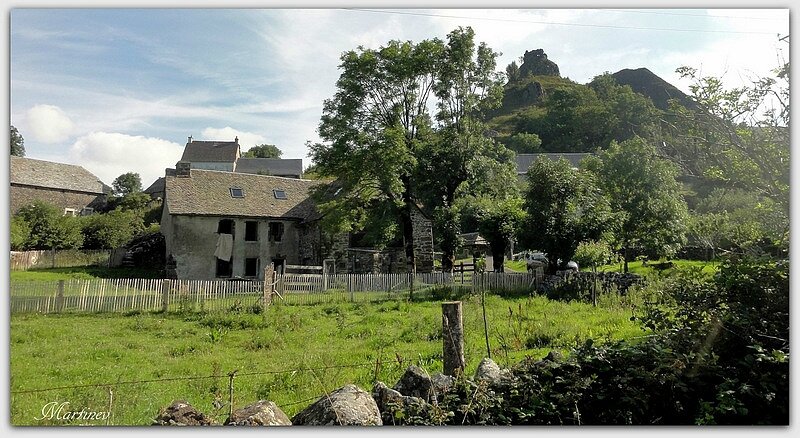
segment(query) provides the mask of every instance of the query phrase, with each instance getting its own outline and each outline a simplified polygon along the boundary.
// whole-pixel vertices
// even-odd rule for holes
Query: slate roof
[[[259,171],[266,175],[281,176],[301,178],[303,170],[302,163],[302,159],[282,159],[260,158],[241,158],[237,160],[234,172],[240,173],[259,174]]]
[[[165,193],[166,205],[170,214],[177,215],[228,216],[243,217],[266,217],[296,219],[307,221],[316,219],[319,213],[310,197],[311,188],[325,183],[317,180],[313,180],[196,169],[191,169],[191,177],[177,177],[174,172],[168,172],[165,178]],[[244,198],[233,198],[230,192],[230,188],[241,188],[244,193]],[[287,200],[276,199],[273,193],[274,188],[285,191]]]
[[[10,156],[10,166],[9,170],[10,184],[14,184],[73,191],[95,194],[103,194],[105,185],[99,178],[82,167],[76,165],[14,156]]]
[[[202,141],[194,140],[187,143],[182,156],[181,161],[198,162],[229,162],[233,163],[237,158],[239,150],[239,144],[234,141],[230,142],[218,141]]]
[[[143,190],[144,193],[149,194],[163,192],[165,188],[165,177],[158,177],[147,189]]]
[[[571,164],[573,168],[578,168],[581,160],[586,157],[592,155],[591,153],[536,153],[532,154],[517,154],[516,158],[517,174],[526,174],[531,164],[540,156],[544,156],[554,161],[556,161],[562,157],[567,159]]]

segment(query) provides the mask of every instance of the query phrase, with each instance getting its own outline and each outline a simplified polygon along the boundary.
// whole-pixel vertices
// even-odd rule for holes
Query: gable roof
[[[313,220],[319,216],[315,204],[310,197],[311,188],[325,183],[313,180],[196,169],[191,169],[191,177],[177,177],[174,172],[169,172],[165,178],[165,193],[166,205],[170,214],[179,215],[232,216],[243,217],[275,217],[305,220]],[[231,196],[230,188],[241,188],[244,194],[243,198],[235,198]],[[276,199],[272,190],[284,190],[287,199]]]
[[[233,163],[239,155],[239,145],[237,141],[228,142],[220,141],[204,141],[192,140],[186,144],[181,161],[198,162],[229,162]]]
[[[259,174],[279,176],[295,176],[298,178],[302,177],[302,159],[282,159],[260,158],[239,158],[236,163],[234,172],[240,173]]]
[[[147,189],[143,190],[143,193],[150,194],[156,193],[163,192],[165,188],[165,177],[158,177]]]
[[[578,168],[580,161],[584,158],[594,154],[588,153],[535,153],[531,154],[517,154],[516,161],[517,171],[518,175],[526,174],[530,166],[539,156],[543,156],[549,158],[554,161],[556,161],[563,157],[569,161],[573,168]]]
[[[11,184],[25,185],[46,188],[75,191],[96,194],[103,194],[106,186],[99,178],[82,167],[77,165],[13,156],[10,156],[10,164],[9,175]]]

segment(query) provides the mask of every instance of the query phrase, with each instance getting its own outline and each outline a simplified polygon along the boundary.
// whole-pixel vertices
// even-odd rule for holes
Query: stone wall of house
[[[10,187],[10,214],[16,214],[23,207],[31,204],[36,200],[40,200],[54,205],[62,211],[67,208],[74,209],[79,213],[83,208],[88,207],[96,210],[104,205],[106,201],[105,195],[91,194],[82,192],[54,189],[50,189],[21,185],[12,184]]]
[[[352,248],[347,251],[346,266],[346,272],[360,274],[367,273],[371,274],[386,273],[403,273],[407,271],[405,260],[405,253],[403,248],[386,248],[381,250],[361,248]]]
[[[245,278],[245,263],[248,258],[258,258],[257,279],[263,279],[264,267],[278,259],[284,260],[284,264],[302,264],[300,248],[301,234],[298,225],[295,221],[224,217],[212,217],[169,215],[166,208],[161,229],[166,239],[166,254],[168,260],[171,254],[175,261],[175,272],[178,279],[212,280],[216,278],[217,259],[214,255],[219,236],[218,229],[220,219],[233,219],[232,278]],[[280,243],[269,239],[269,222],[279,222],[284,224],[284,230]],[[245,230],[247,221],[254,221],[258,223],[257,240],[245,241]]]
[[[412,209],[411,217],[413,229],[413,235],[415,250],[416,271],[419,273],[428,273],[433,271],[434,252],[433,241],[433,229],[431,220],[426,217],[417,209]]]

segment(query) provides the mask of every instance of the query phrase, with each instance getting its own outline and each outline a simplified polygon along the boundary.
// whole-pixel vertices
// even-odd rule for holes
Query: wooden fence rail
[[[414,297],[422,297],[441,288],[460,289],[464,292],[534,290],[540,280],[536,274],[514,274],[478,273],[473,275],[470,282],[462,284],[460,276],[447,273],[428,273],[415,275],[403,274],[285,274],[277,276],[275,284],[254,280],[211,280],[117,279],[68,280],[55,282],[11,282],[10,287],[10,305],[12,313],[36,312],[41,313],[76,312],[184,311],[243,311],[267,304],[307,304],[408,299],[413,289]],[[265,290],[274,290],[272,298]]]

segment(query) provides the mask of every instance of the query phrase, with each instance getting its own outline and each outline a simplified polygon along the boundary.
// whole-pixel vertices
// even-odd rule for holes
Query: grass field
[[[647,276],[661,273],[668,274],[678,269],[696,268],[701,269],[701,273],[710,275],[716,272],[719,262],[715,261],[675,260],[670,260],[673,264],[674,268],[661,270],[656,269],[652,265],[663,262],[664,260],[659,261],[649,261],[646,266],[642,261],[635,261],[629,262],[629,272],[644,276]],[[598,272],[623,272],[623,265],[619,262],[618,264],[606,265],[598,267]],[[584,271],[589,268],[583,268]]]
[[[124,267],[113,268],[88,266],[84,267],[54,268],[28,270],[26,271],[9,271],[10,281],[14,282],[31,281],[54,281],[76,279],[115,278],[163,278],[163,273],[158,270]]]
[[[291,416],[308,406],[319,396],[350,382],[370,391],[376,377],[392,387],[408,366],[415,363],[431,373],[442,370],[441,301],[397,301],[380,303],[348,303],[310,306],[273,306],[260,313],[171,313],[59,315],[24,314],[11,316],[10,349],[11,425],[65,424],[64,420],[38,420],[45,404],[56,401],[69,401],[71,410],[112,411],[111,425],[148,425],[161,408],[180,398],[223,422],[229,409],[224,405],[228,399],[228,373],[238,369],[234,382],[234,406],[240,407],[260,399],[272,400]],[[492,295],[485,298],[492,356],[502,367],[515,363],[526,356],[543,357],[552,349],[567,350],[591,337],[597,342],[642,336],[644,332],[630,320],[635,293],[626,298],[603,296],[597,309],[588,304],[557,302],[541,297],[504,298]],[[462,297],[464,317],[466,372],[471,375],[486,352],[480,297]],[[28,392],[40,389],[99,384],[107,385]],[[161,380],[156,382],[122,383],[144,380]]]

